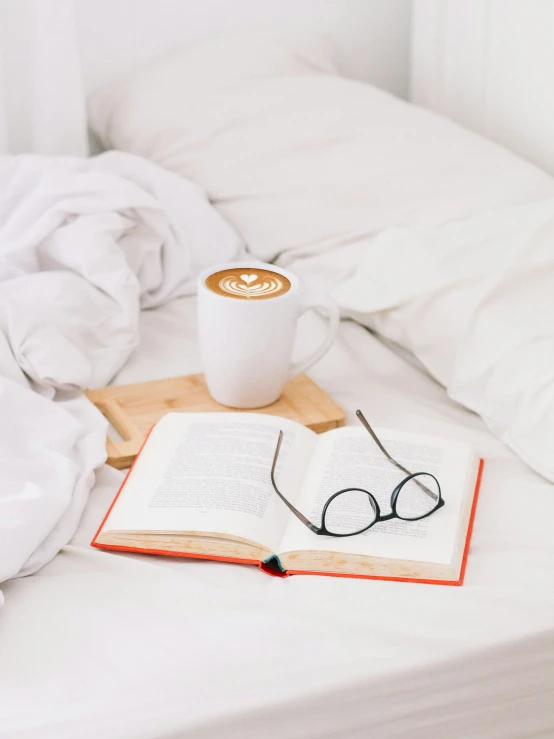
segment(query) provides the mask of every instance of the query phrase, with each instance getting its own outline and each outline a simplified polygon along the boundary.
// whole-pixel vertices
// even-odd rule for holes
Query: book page
[[[446,505],[430,516],[419,521],[407,521],[396,518],[375,525],[365,533],[339,538],[316,535],[296,520],[290,520],[279,551],[313,550],[342,552],[377,557],[440,563],[450,563],[453,552],[469,466],[473,457],[469,444],[413,434],[405,434],[386,429],[375,429],[379,438],[391,456],[411,472],[429,472],[439,480]],[[321,515],[324,504],[333,493],[348,487],[362,488],[373,494],[383,516],[391,511],[390,499],[395,486],[407,476],[389,461],[377,446],[366,430],[353,427],[348,427],[328,432],[320,436],[305,479],[297,507],[317,526],[321,526]]]
[[[316,444],[317,434],[299,424],[282,418],[261,414],[234,413],[170,413],[156,425],[136,463],[102,531],[211,532],[244,538],[263,545],[274,551],[283,534],[290,512],[274,491],[271,483],[270,472],[280,428],[285,433],[276,473],[282,492],[293,501],[298,497],[305,471]]]

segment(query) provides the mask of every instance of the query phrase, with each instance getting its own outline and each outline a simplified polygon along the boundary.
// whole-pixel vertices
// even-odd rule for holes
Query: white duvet
[[[139,311],[192,292],[196,274],[212,262],[230,260],[242,249],[240,239],[209,204],[199,189],[181,178],[130,154],[108,153],[93,159],[14,157],[0,161],[0,581],[33,572],[56,554],[74,533],[95,478],[94,470],[104,463],[107,423],[78,391],[107,384],[137,346]]]
[[[551,577],[554,552],[551,533],[554,503],[549,485],[488,433],[478,418],[448,400],[438,385],[385,348],[358,324],[344,321],[332,350],[314,369],[314,377],[347,411],[349,420],[360,406],[375,423],[470,439],[486,463],[465,583],[462,588],[318,577],[271,579],[252,567],[101,552],[90,547],[90,541],[123,476],[103,464],[106,424],[75,389],[107,382],[129,356],[116,381],[130,382],[199,371],[193,298],[170,300],[192,289],[192,276],[207,263],[234,257],[242,243],[194,187],[178,177],[133,157],[109,154],[90,161],[14,158],[3,169],[2,249],[1,324],[4,349],[1,360],[0,579],[34,572],[63,546],[62,552],[33,576],[5,582],[6,607],[0,610],[0,736],[38,739],[109,736],[118,739],[306,737],[374,737],[396,739],[447,735],[461,739],[538,739],[552,731],[551,687],[553,600]],[[300,344],[319,340],[322,319],[312,314],[301,328]],[[158,310],[138,311],[162,302]]]
[[[344,312],[411,351],[447,389],[449,396],[481,416],[491,431],[533,468],[554,482],[554,235],[554,197],[495,209],[488,213],[434,228],[389,229],[378,235],[371,247],[358,253],[350,263],[349,276],[331,291]],[[337,270],[336,260],[328,259],[329,270]],[[394,278],[383,282],[382,274],[393,272]]]
[[[94,479],[94,470],[103,463],[106,422],[78,393],[82,389],[106,385],[131,354],[138,341],[138,312],[192,292],[196,274],[207,265],[231,259],[242,251],[241,240],[193,184],[129,153],[108,153],[90,160],[19,157],[4,160],[0,174],[0,245],[0,439],[3,462],[0,474],[0,581],[35,571],[64,545],[75,530]],[[481,414],[489,427],[527,462],[548,477],[552,477],[554,387],[552,358],[554,350],[554,200],[548,199],[506,207],[436,228],[388,228],[367,243],[285,258],[286,263],[308,279],[316,279],[331,288],[344,313],[374,327],[393,340],[412,349],[457,400]],[[336,276],[348,276],[333,287]]]

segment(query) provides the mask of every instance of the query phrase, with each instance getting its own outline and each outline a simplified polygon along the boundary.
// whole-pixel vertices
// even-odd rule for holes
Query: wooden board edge
[[[107,457],[106,464],[114,468],[119,470],[123,470],[127,469],[132,465],[138,454],[138,449],[136,452],[128,454],[124,456],[114,457]]]
[[[124,423],[117,424],[117,418],[112,418],[114,411],[113,405],[117,403],[117,397],[133,391],[137,388],[147,385],[153,388],[175,380],[188,379],[195,381],[202,378],[202,374],[195,374],[127,384],[128,385],[115,385],[97,389],[83,391],[88,400],[95,405],[111,424],[115,426],[124,438],[123,442],[116,442],[108,437],[107,441],[108,453],[106,463],[115,469],[124,470],[129,468],[138,454],[138,450],[143,440],[135,428],[123,429]],[[327,393],[320,385],[307,375],[300,375],[293,381],[297,386],[297,393],[306,381],[324,396],[325,401],[324,405],[328,415],[326,419],[304,424],[308,428],[319,434],[346,425],[346,415],[344,411]],[[114,445],[118,443],[128,448],[114,451]],[[281,415],[276,412],[270,415]],[[137,448],[129,449],[130,445]],[[319,411],[322,407],[318,403]]]
[[[318,434],[324,433],[331,430],[345,426],[346,421],[346,417],[344,416],[337,419],[330,419],[323,421],[311,424],[304,424],[308,428]]]

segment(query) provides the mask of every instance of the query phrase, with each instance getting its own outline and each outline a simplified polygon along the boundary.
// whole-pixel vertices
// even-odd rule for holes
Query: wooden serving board
[[[221,405],[212,399],[209,394],[202,374],[192,375],[134,384],[109,387],[87,391],[86,395],[98,408],[122,437],[124,441],[107,440],[108,464],[118,469],[125,469],[130,466],[138,453],[148,432],[157,421],[170,411],[205,412],[233,412],[238,410]],[[281,396],[274,404],[250,411],[281,416],[301,423],[318,433],[345,425],[345,412],[317,385],[304,374],[286,384]]]

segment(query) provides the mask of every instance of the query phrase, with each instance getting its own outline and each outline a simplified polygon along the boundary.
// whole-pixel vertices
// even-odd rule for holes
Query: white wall
[[[349,76],[369,81],[403,97],[407,97],[409,84],[410,0],[76,0],[76,20],[82,58],[85,87],[89,92],[116,76],[124,74],[143,62],[181,43],[204,36],[228,30],[264,26],[324,32],[335,37],[341,71]]]
[[[411,76],[411,99],[417,103],[433,109],[495,140],[554,174],[554,0],[414,0]]]
[[[73,0],[0,0],[0,154],[32,152],[55,155],[62,154],[86,155],[87,149],[86,115],[73,13]]]

